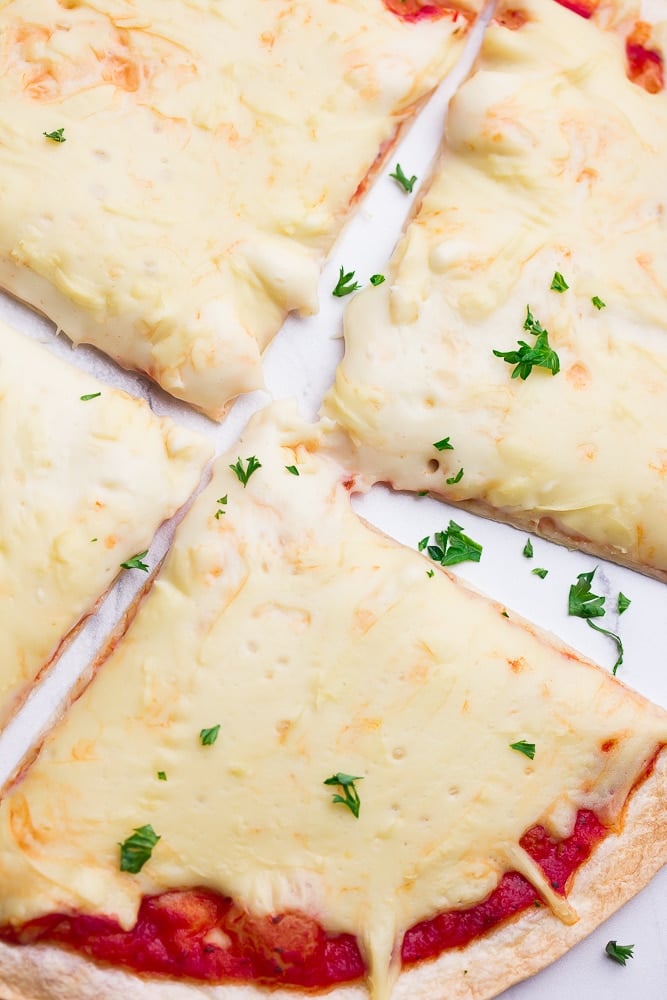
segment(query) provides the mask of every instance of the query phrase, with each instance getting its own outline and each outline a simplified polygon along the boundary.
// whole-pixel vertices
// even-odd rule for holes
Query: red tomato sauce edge
[[[366,968],[353,935],[328,935],[315,920],[303,914],[290,912],[267,917],[254,917],[237,907],[231,899],[206,889],[198,888],[143,897],[135,927],[125,932],[112,917],[57,913],[38,918],[17,928],[0,927],[0,939],[16,944],[57,943],[95,960],[140,973],[206,982],[242,982],[316,989],[361,979]],[[413,926],[405,935],[400,952],[404,966],[435,957],[448,949],[462,947],[528,908],[542,905],[534,888],[517,872],[505,873],[496,888],[484,901],[466,910],[453,910]],[[562,841],[553,840],[541,826],[532,827],[521,840],[521,846],[536,860],[557,892],[565,895],[567,883],[607,831],[591,811],[579,811],[572,835]]]

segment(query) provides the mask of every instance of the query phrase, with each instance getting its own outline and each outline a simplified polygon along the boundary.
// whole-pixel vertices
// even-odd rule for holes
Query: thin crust
[[[392,1000],[490,1000],[513,984],[539,972],[569,950],[645,886],[664,864],[667,857],[667,751],[662,752],[650,776],[636,790],[628,802],[620,834],[610,834],[578,873],[568,897],[581,917],[574,926],[565,926],[545,908],[532,909],[466,947],[445,953],[437,960],[412,969],[401,975]],[[116,1000],[121,996],[129,1000],[257,1000],[269,996],[276,1000],[293,1000],[306,994],[298,990],[267,990],[252,986],[210,986],[146,978],[95,965],[75,954],[50,946],[10,946],[0,943],[0,986],[3,1000]],[[356,985],[335,990],[326,994],[336,1000],[359,1000],[367,995],[363,987]]]

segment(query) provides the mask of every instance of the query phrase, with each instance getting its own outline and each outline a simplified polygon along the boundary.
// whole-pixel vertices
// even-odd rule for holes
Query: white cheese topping
[[[155,417],[146,405],[57,360],[44,349],[0,323],[0,724],[5,722],[14,705],[80,618],[89,613],[120,571],[120,564],[148,546],[158,526],[182,505],[195,488],[211,449],[205,440],[168,420]]]
[[[626,78],[623,34],[608,33],[559,6],[556,2],[521,3],[530,20],[517,30],[492,25],[486,36],[477,70],[452,101],[442,159],[418,214],[397,249],[385,284],[357,295],[346,313],[346,353],[327,406],[359,445],[359,462],[372,480],[389,481],[400,489],[428,490],[551,534],[551,526],[606,556],[662,574],[667,572],[667,309],[667,243],[665,221],[667,186],[667,93],[650,94]],[[558,376],[536,367],[525,381],[511,378],[512,367],[492,352],[516,350],[521,339],[533,346],[536,337],[523,329],[527,305],[546,330],[562,366]],[[561,294],[549,288],[557,270],[570,287]],[[449,435],[454,450],[437,453],[432,444]],[[464,468],[458,483],[446,483]],[[597,310],[595,295],[606,304]]]
[[[304,426],[285,407],[273,407],[254,420],[237,450],[219,461],[211,483],[183,522],[164,568],[125,639],[47,743],[32,770],[0,805],[0,922],[20,922],[56,909],[107,913],[131,928],[142,893],[209,885],[259,914],[304,909],[330,930],[355,932],[368,959],[372,996],[386,999],[394,973],[393,956],[406,928],[441,911],[474,905],[490,892],[506,869],[520,869],[565,921],[577,918],[519,846],[521,835],[538,822],[560,837],[570,834],[577,809],[590,808],[613,824],[636,778],[667,734],[667,715],[573,653],[563,650],[439,570],[429,579],[428,561],[368,528],[352,512],[340,465],[320,453],[323,438],[338,443],[326,426]],[[119,842],[146,823],[162,837],[137,876],[119,872]],[[325,779],[340,771],[359,777],[360,818],[333,800]],[[238,456],[262,462],[244,489],[228,466]],[[509,746],[520,739],[536,744],[534,761]],[[216,743],[202,747],[200,730],[220,725]],[[295,463],[299,477],[284,468]]]
[[[261,386],[260,354],[289,311],[315,312],[319,264],[345,219],[355,192],[402,122],[445,73],[459,49],[467,24],[463,16],[409,24],[389,12],[381,0],[245,0],[231,4],[212,0],[103,0],[62,4],[59,0],[11,0],[2,4],[0,98],[3,150],[0,160],[0,283],[48,315],[75,341],[93,343],[126,366],[146,371],[170,392],[219,417],[229,397]],[[42,135],[64,128],[62,144]]]

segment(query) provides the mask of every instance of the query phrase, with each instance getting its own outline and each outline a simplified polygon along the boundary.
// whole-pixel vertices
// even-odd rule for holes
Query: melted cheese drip
[[[345,219],[356,190],[401,123],[448,70],[466,30],[464,17],[410,26],[387,11],[381,0],[308,0],[244,0],[239,4],[208,0],[108,0],[67,4],[53,0],[13,0],[2,4],[3,31],[0,52],[0,118],[4,140],[0,208],[0,282],[12,292],[48,314],[76,342],[94,343],[124,365],[146,371],[170,392],[219,417],[229,397],[262,386],[260,354],[290,310],[316,311],[319,264]],[[66,142],[58,144],[42,136],[62,126]]]
[[[4,722],[16,701],[82,616],[90,612],[120,571],[120,563],[147,547],[160,523],[174,513],[194,490],[211,449],[204,439],[152,414],[148,406],[57,360],[44,349],[0,323],[0,669],[0,722]],[[99,397],[83,402],[80,396],[100,392]]]
[[[445,153],[419,212],[397,249],[386,284],[357,295],[346,312],[346,353],[326,408],[348,429],[359,447],[359,462],[371,479],[389,481],[400,489],[429,490],[457,501],[471,501],[534,527],[553,521],[564,534],[591,541],[593,550],[655,570],[667,571],[667,449],[663,431],[667,421],[667,240],[665,197],[667,169],[667,92],[651,95],[626,79],[623,36],[606,32],[552,2],[522,4],[531,19],[516,31],[496,26],[488,30],[477,70],[452,101]],[[549,340],[561,359],[558,376],[536,367],[526,381],[511,378],[512,367],[491,352],[516,350],[518,340],[535,341],[523,328],[527,306],[549,332]],[[555,270],[563,274],[570,288],[561,294],[549,289]],[[448,435],[455,450],[438,454],[431,444]],[[462,467],[465,473],[457,484],[446,484]],[[607,306],[598,311],[591,301],[597,295]]]
[[[443,572],[427,577],[428,561],[366,527],[352,512],[340,465],[318,453],[324,438],[337,445],[326,426],[302,426],[290,409],[275,406],[254,421],[237,451],[221,460],[207,489],[179,529],[169,560],[126,637],[51,739],[27,777],[0,805],[0,922],[23,921],[55,909],[108,913],[131,928],[142,893],[202,885],[227,893],[258,914],[297,908],[312,914],[330,931],[355,932],[369,961],[371,993],[377,999],[389,997],[397,945],[407,927],[440,911],[473,905],[493,890],[505,869],[520,868],[566,921],[577,918],[518,847],[520,835],[539,821],[559,837],[569,835],[578,808],[591,808],[612,823],[638,774],[667,735],[666,715],[573,653],[564,652]],[[119,873],[119,842],[148,822],[162,838],[137,876]],[[322,783],[338,770],[359,776],[360,817],[331,802],[333,790]],[[262,464],[244,489],[227,466],[239,455],[256,455]],[[537,745],[533,762],[508,746],[521,738]],[[218,724],[221,732],[213,746],[201,746],[199,732]],[[227,494],[226,514],[216,520],[217,498]],[[298,478],[285,470],[296,463]]]

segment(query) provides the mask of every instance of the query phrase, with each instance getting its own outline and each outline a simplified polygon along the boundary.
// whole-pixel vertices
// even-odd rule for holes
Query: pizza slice
[[[256,416],[237,448],[219,461],[210,484],[179,527],[173,549],[128,632],[0,808],[0,988],[5,998],[215,998],[289,996],[331,987],[339,998],[489,997],[553,960],[642,886],[667,857],[665,817],[667,714],[580,657],[486,599],[360,521],[349,506],[352,481],[336,456],[343,436],[330,424],[304,425],[284,403]]]
[[[122,570],[120,566],[148,548],[156,529],[184,503],[196,487],[211,448],[203,438],[151,413],[145,402],[133,399],[53,357],[46,349],[0,323],[0,726],[4,725],[72,631],[91,611]]]
[[[0,114],[5,138],[0,153],[0,285],[54,320],[75,343],[93,343],[124,366],[146,372],[172,394],[219,418],[231,397],[262,386],[260,355],[290,310],[316,311],[319,265],[377,165],[388,153],[401,127],[441,79],[459,53],[477,0],[403,4],[395,0],[313,0],[303,5],[280,0],[246,0],[237,4],[112,0],[92,4],[42,0],[10,0],[2,5],[0,55]]]
[[[388,482],[398,489],[422,491],[667,580],[667,444],[667,246],[664,215],[667,169],[667,96],[662,75],[666,25],[650,27],[617,3],[600,5],[598,21],[581,16],[597,5],[528,0],[502,10],[487,32],[475,70],[451,102],[442,157],[417,214],[397,248],[384,284],[360,293],[348,307],[345,324],[345,355],[325,408],[348,430],[358,448],[357,464],[372,481]]]

